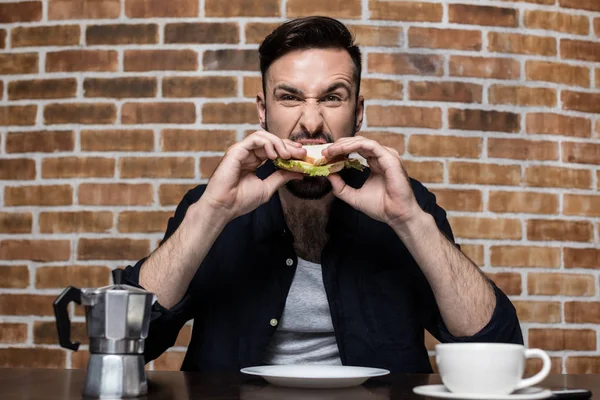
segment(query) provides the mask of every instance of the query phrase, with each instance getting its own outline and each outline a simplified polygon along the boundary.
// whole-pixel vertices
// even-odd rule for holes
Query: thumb
[[[334,195],[343,201],[350,205],[352,205],[357,190],[346,184],[344,180],[337,174],[332,174],[327,177],[332,185],[332,190]]]
[[[268,199],[280,188],[286,183],[291,180],[298,179],[303,179],[303,174],[284,170],[278,170],[265,179],[263,183],[266,187],[267,191]]]

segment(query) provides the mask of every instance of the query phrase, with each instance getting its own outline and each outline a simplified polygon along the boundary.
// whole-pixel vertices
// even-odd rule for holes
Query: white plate
[[[363,367],[345,366],[315,365],[274,365],[270,366],[261,366],[244,368],[240,371],[245,374],[260,376],[272,384],[286,387],[309,388],[339,388],[355,386],[361,384],[370,378],[389,374],[389,370]]]
[[[447,399],[476,400],[528,400],[545,399],[552,396],[552,391],[537,387],[532,387],[519,390],[507,395],[466,394],[456,393],[451,392],[443,385],[426,385],[413,388],[414,393],[425,396]]]

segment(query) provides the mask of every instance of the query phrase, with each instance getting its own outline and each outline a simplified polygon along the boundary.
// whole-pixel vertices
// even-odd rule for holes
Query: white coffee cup
[[[442,381],[448,390],[452,392],[465,394],[506,395],[516,390],[528,387],[539,383],[547,377],[551,368],[551,361],[547,353],[540,349],[526,349],[523,345],[494,343],[447,343],[436,345],[436,361]],[[523,379],[526,358],[542,358],[543,364],[541,371],[531,378]]]

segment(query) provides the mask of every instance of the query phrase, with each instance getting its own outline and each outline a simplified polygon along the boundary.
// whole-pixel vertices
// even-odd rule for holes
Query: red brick
[[[521,239],[522,235],[520,221],[516,219],[498,219],[486,218],[464,217],[449,217],[448,219],[452,228],[454,235],[461,238],[482,239],[493,239],[502,240],[511,239],[516,240]]]
[[[515,133],[520,131],[520,117],[517,113],[494,111],[476,110],[472,109],[464,110],[451,108],[449,111],[449,127],[452,129],[473,130],[488,131],[511,132]]]
[[[205,0],[205,15],[208,17],[277,17],[281,16],[281,11],[280,0],[233,0],[225,2],[221,0]]]
[[[6,46],[7,31],[3,29],[0,29],[0,48],[4,49]]]
[[[125,233],[133,233],[137,232],[148,233],[160,233],[165,232],[169,218],[172,217],[173,213],[169,211],[149,211],[145,212],[135,211],[128,211],[119,213],[118,218],[118,231]]]
[[[120,178],[195,178],[194,168],[195,162],[193,157],[128,157],[119,160]]]
[[[600,114],[600,94],[596,93],[579,92],[567,91],[561,91],[561,100],[563,104],[563,109],[568,110],[572,110],[590,113],[595,113]]]
[[[560,32],[583,35],[587,35],[589,32],[589,21],[587,17],[582,15],[575,15],[550,11],[536,10],[526,10],[524,16],[524,23],[527,28],[552,30]]]
[[[426,161],[403,160],[403,163],[410,176],[422,182],[437,183],[443,182],[444,166],[442,162]]]
[[[565,268],[579,268],[600,269],[600,249],[596,248],[564,248],[563,250],[564,264]]]
[[[89,157],[63,157],[61,158],[47,158],[42,160],[42,177],[47,179],[50,178],[78,178],[101,177],[115,177],[115,160],[111,158]]]
[[[522,281],[521,274],[517,273],[507,272],[500,273],[491,273],[485,274],[507,295],[522,295]]]
[[[440,108],[413,107],[401,106],[384,106],[372,105],[367,108],[367,116],[370,126],[376,127],[399,126],[416,127],[438,129],[442,127],[442,114]]]
[[[76,352],[71,352],[71,368],[74,369],[86,369],[88,365],[89,357],[89,352],[85,350],[80,349]]]
[[[118,68],[118,53],[113,50],[64,50],[66,51],[50,52],[46,54],[46,72],[116,72]]]
[[[28,333],[28,328],[27,324],[21,323],[0,323],[0,343],[4,344],[8,344],[23,343],[27,341]]]
[[[560,268],[560,248],[532,246],[527,246],[491,246],[490,251],[491,251],[490,262],[492,266],[505,267],[546,268]]]
[[[595,62],[600,62],[600,43],[589,41],[572,40],[568,39],[562,39],[560,43],[560,54],[562,58],[569,59],[574,59]]]
[[[587,323],[600,324],[600,302],[588,302],[570,301],[565,303],[565,321],[569,323]]]
[[[30,280],[29,268],[25,265],[0,265],[0,270],[2,277],[0,281],[0,288],[11,288],[17,289],[28,288]],[[2,334],[2,329],[0,329],[0,338]]]
[[[533,328],[529,330],[529,337],[528,344],[530,348],[539,348],[549,351],[578,350],[586,350],[595,351],[597,347],[596,338],[596,331],[591,329],[546,329]]]
[[[225,151],[236,142],[236,132],[224,130],[184,130],[175,129],[171,130],[163,130],[161,133],[161,147],[162,151]]]
[[[204,70],[215,71],[259,71],[259,61],[258,52],[255,50],[233,49],[223,49],[221,50],[206,50],[203,55],[203,60],[202,62]]]
[[[515,80],[520,78],[520,64],[517,60],[509,58],[490,58],[462,56],[451,56],[449,64],[450,72],[450,76],[473,77],[493,79],[504,79]]]
[[[116,108],[114,104],[108,103],[69,103],[67,104],[55,103],[53,104],[47,104],[44,109],[44,122],[47,124],[107,124],[114,123],[116,119]]]
[[[52,303],[56,299],[56,295],[13,294],[0,294],[0,312],[2,315],[21,316],[27,316],[31,315],[40,316],[53,316],[54,314],[52,307]]]
[[[73,265],[74,266],[38,267],[36,270],[36,288],[63,288],[71,285],[82,288],[93,288],[106,286],[110,284],[110,268],[105,266],[87,265]]]
[[[578,195],[565,193],[564,198],[563,211],[565,215],[579,215],[593,217],[600,217],[600,195]]]
[[[409,82],[409,96],[411,100],[436,101],[471,103],[482,103],[482,86],[477,84],[458,82]]]
[[[20,74],[33,74],[38,73],[39,67],[39,63],[38,54],[34,53],[5,53],[0,55],[0,75]]]
[[[408,152],[416,156],[435,157],[456,157],[479,158],[481,154],[482,142],[481,138],[432,135],[412,135],[409,141],[408,148]]]
[[[0,180],[30,180],[35,179],[36,171],[35,161],[31,159],[24,159],[20,158],[16,159],[0,159]]]
[[[528,240],[537,241],[565,241],[590,242],[593,238],[593,231],[592,224],[587,221],[546,220],[527,220],[527,236]]]
[[[383,146],[389,147],[396,150],[399,154],[403,154],[405,150],[404,141],[404,135],[395,133],[387,132],[374,132],[372,131],[368,132],[364,132],[360,131],[359,135],[367,138],[376,141]]]
[[[357,25],[347,25],[348,29],[355,35],[355,42],[360,46],[372,46],[383,47],[387,46],[394,47],[400,45],[400,38],[402,34],[402,27],[394,26],[379,26]],[[246,40],[248,43],[248,36],[246,36]]]
[[[573,142],[562,142],[562,158],[563,162],[590,164],[600,164],[600,144],[593,143]]]
[[[507,165],[485,164],[466,162],[451,162],[449,165],[449,182],[452,183],[478,184],[483,185],[519,185],[521,181],[521,174],[519,165]]]
[[[511,8],[504,8],[493,6],[482,6],[463,4],[449,4],[449,22],[453,23],[482,25],[495,26],[518,27],[518,10]]]
[[[361,17],[362,11],[361,0],[333,0],[313,2],[308,2],[304,0],[287,0],[286,14],[288,18],[291,18],[314,15],[326,15],[333,18],[348,19],[357,19]]]
[[[154,361],[154,370],[159,371],[179,371],[183,362],[186,352],[169,351],[164,353]]]
[[[595,0],[559,0],[559,4],[561,7],[568,8],[580,9],[592,11],[600,11],[600,4]]]
[[[33,105],[27,105],[19,106],[16,105],[12,106],[0,106],[0,126],[23,126],[34,125],[37,111],[37,106]]]
[[[73,188],[69,185],[46,185],[44,186],[31,186],[5,187],[4,194],[4,205],[9,206],[52,206],[71,205],[73,201]]]
[[[21,233],[32,233],[32,217],[31,213],[14,213],[0,212],[0,233],[18,234]]]
[[[245,42],[248,44],[260,44],[265,38],[268,35],[277,27],[281,24],[278,23],[249,22],[245,24]],[[210,1],[219,1],[219,5],[220,4],[226,4],[221,2],[219,0],[207,0]],[[348,26],[349,29],[354,29],[350,26]],[[226,5],[229,7],[229,4]],[[249,0],[242,0],[247,1]]]
[[[39,216],[39,227],[41,233],[66,233],[95,232],[100,233],[107,232],[112,228],[113,214],[108,211],[95,212],[87,211],[79,211],[75,212],[41,212]]]
[[[513,300],[512,302],[516,309],[518,317],[520,322],[556,323],[561,322],[561,306],[560,302],[530,301],[521,301]]]
[[[449,49],[481,51],[482,46],[482,37],[480,31],[469,30],[449,29],[424,28],[420,27],[411,27],[408,31],[408,39],[409,47],[414,48]]]
[[[523,106],[529,106],[552,107],[556,106],[557,100],[556,90],[548,88],[536,88],[516,86],[492,85],[489,89],[489,102],[492,104],[511,104]]]
[[[595,293],[595,283],[593,275],[575,274],[543,273],[528,273],[528,295],[545,295],[556,296],[560,295],[569,296],[593,296]]]
[[[547,193],[523,192],[495,191],[489,192],[488,208],[490,211],[502,213],[527,213],[550,214],[554,214],[558,213],[558,207],[559,203],[557,194]]]
[[[95,183],[83,183],[79,185],[78,192],[79,204],[86,205],[109,205],[113,206],[144,205],[150,205],[153,201],[153,189],[151,184],[144,183],[142,184],[112,183],[101,184]]]
[[[258,123],[258,117],[255,103],[244,102],[246,103],[205,103],[202,107],[202,122],[208,124],[254,124]]]
[[[136,239],[96,239],[80,238],[77,250],[77,258],[80,260],[137,260],[148,255],[150,251],[150,243],[148,240]]]
[[[524,160],[558,160],[558,144],[553,141],[535,141],[520,139],[488,138],[488,158],[500,158]]]
[[[484,246],[480,245],[461,244],[461,251],[468,257],[477,265],[481,267],[484,265]]]
[[[210,178],[218,166],[222,159],[222,156],[205,156],[200,159],[200,175],[202,179]]]
[[[80,27],[77,25],[60,25],[57,26],[23,27],[16,27],[11,30],[11,47],[15,48],[19,47],[44,46],[66,46],[79,45],[80,41]]]
[[[531,113],[527,114],[526,123],[526,127],[527,133],[534,134],[540,134],[561,135],[579,137],[591,137],[591,122],[588,118],[574,117],[549,113]]]
[[[436,202],[447,211],[482,211],[482,195],[481,191],[477,190],[449,189],[431,189],[437,199]]]
[[[488,35],[488,48],[491,52],[524,54],[553,56],[557,54],[557,43],[555,38],[529,35],[523,35],[511,33],[497,32],[490,32]]]
[[[111,45],[134,44],[154,44],[158,43],[159,37],[157,24],[112,24],[110,25],[93,25],[86,28],[85,36],[87,45]]]
[[[126,72],[139,71],[159,71],[163,70],[184,71],[196,71],[198,68],[198,56],[197,52],[189,49],[183,50],[124,50],[124,69]]]
[[[223,77],[219,76],[203,77],[191,77],[164,77],[162,83],[162,97],[173,98],[201,97],[210,98],[237,97],[237,77]]]
[[[437,76],[442,76],[444,72],[444,60],[441,55],[419,54],[385,53],[370,53],[368,56],[368,73],[376,73],[400,75]],[[397,3],[389,3],[392,4],[399,4]]]
[[[5,149],[7,153],[17,153],[42,152],[47,153],[49,152],[74,151],[74,135],[72,131],[31,131],[29,132],[8,132],[6,139],[6,145]]]
[[[239,42],[240,37],[238,24],[233,22],[195,22],[193,23],[176,23],[166,24],[165,28],[164,39],[165,43],[213,44],[225,43],[226,44],[234,44]]]
[[[566,360],[566,373],[571,374],[600,374],[600,357],[586,356],[569,356]]]
[[[0,242],[0,259],[9,260],[21,260],[44,261],[61,261],[68,260],[70,256],[70,240],[4,240]]]
[[[399,100],[403,98],[403,85],[401,81],[380,79],[364,79],[361,83],[361,94],[367,99],[384,99]]]
[[[55,321],[35,321],[33,328],[33,341],[35,344],[58,345],[59,343],[56,325]],[[89,341],[86,329],[86,324],[83,322],[71,322],[71,340],[83,344],[88,344]],[[68,282],[67,286],[71,284]]]
[[[0,4],[0,23],[30,22],[35,21],[40,21],[42,18],[42,2],[38,1],[26,1],[22,2],[12,2]]]
[[[121,10],[120,0],[104,0],[100,1],[94,0],[49,0],[48,9],[48,17],[50,20],[69,19],[103,19],[118,18]]]
[[[67,98],[76,97],[77,83],[75,78],[69,78],[67,79],[47,79],[25,80],[15,81],[9,82],[8,89],[8,94],[9,100],[32,99],[44,99]]]
[[[64,369],[66,366],[66,352],[60,349],[40,348],[4,348],[0,350],[0,367],[7,368],[43,368]]]
[[[443,4],[425,3],[413,1],[409,2],[394,2],[378,0],[371,0],[369,3],[370,19],[375,20],[379,19],[384,20],[409,21],[420,22],[441,22],[443,14]]]
[[[177,205],[183,198],[186,193],[190,190],[194,188],[195,184],[162,184],[159,188],[159,202],[162,206],[173,205]]]
[[[171,0],[167,1],[159,0],[125,0],[125,15],[130,18],[150,18],[181,17],[199,17],[199,2],[195,0]]]
[[[526,62],[525,67],[527,80],[540,81],[556,83],[561,83],[566,85],[570,85],[586,87],[590,87],[590,72],[588,68],[583,66],[577,66],[553,62],[530,60]]]
[[[150,77],[125,77],[123,78],[86,78],[83,84],[84,96],[89,98],[92,97],[115,98],[120,99],[129,97],[134,98],[155,97],[157,93],[157,85],[156,78]]]
[[[161,123],[165,124],[188,123],[192,123],[196,122],[196,116],[195,105],[192,103],[185,103],[165,102],[163,103],[125,103],[122,107],[121,119],[123,124],[144,124]]]
[[[118,130],[81,130],[81,144],[81,151],[154,151],[154,134],[152,130]]]
[[[591,173],[589,170],[581,169],[575,169],[547,166],[531,166],[526,168],[525,173],[525,181],[527,186],[540,187],[576,188],[586,189],[591,187]]]

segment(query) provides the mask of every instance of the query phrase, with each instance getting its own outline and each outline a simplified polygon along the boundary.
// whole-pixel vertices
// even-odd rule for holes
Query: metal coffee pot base
[[[87,368],[87,372],[83,396],[90,398],[113,399],[128,397],[138,397],[147,394],[148,388],[146,376],[144,368],[144,355],[90,354]]]

